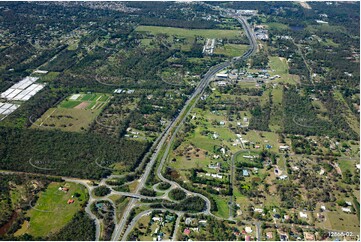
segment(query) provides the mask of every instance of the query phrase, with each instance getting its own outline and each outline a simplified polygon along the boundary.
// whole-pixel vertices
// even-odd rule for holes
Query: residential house
[[[183,230],[185,231],[183,233],[188,236],[189,236],[191,231],[189,230],[191,229],[187,228]]]
[[[263,209],[259,208],[254,208],[254,212],[263,213]]]
[[[203,226],[205,226],[207,224],[207,220],[199,220],[199,222],[198,223]]]
[[[284,150],[289,150],[290,147],[287,145],[281,145],[280,147],[279,145],[279,150],[286,151]]]
[[[157,221],[162,222],[162,218],[158,217],[154,217],[151,219],[155,222],[159,222]]]
[[[315,241],[315,237],[313,233],[309,232],[304,232],[304,237],[306,241]]]
[[[347,207],[343,207],[341,208],[343,212],[350,213],[352,212],[350,208],[349,207],[345,208]]]
[[[308,217],[307,213],[299,212],[300,217],[303,218],[307,218]]]
[[[187,225],[191,225],[193,221],[193,220],[194,219],[189,217],[185,219],[185,224]]]
[[[267,239],[272,239],[273,237],[273,233],[271,232],[267,232],[266,235]]]
[[[217,164],[210,164],[208,167],[211,169],[220,169],[221,167],[219,162],[215,163]]]
[[[253,231],[251,227],[245,227],[246,234],[247,233],[252,233],[252,231]]]
[[[166,215],[166,219],[165,217],[166,222],[170,222],[174,221],[175,217],[170,215]]]
[[[199,232],[199,228],[197,227],[195,228],[190,228],[192,231]]]

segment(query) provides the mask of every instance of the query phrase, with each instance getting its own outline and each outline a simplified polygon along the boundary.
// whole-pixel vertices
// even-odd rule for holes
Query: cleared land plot
[[[237,39],[242,35],[242,31],[238,30],[209,29],[195,29],[177,28],[169,27],[147,26],[138,26],[135,30],[139,32],[153,34],[151,35],[163,34],[167,35],[167,41],[172,44],[173,47],[180,48],[184,51],[190,51],[192,44],[197,37],[203,38],[203,40],[198,38],[198,43],[203,43],[207,38],[212,39],[221,39],[225,38],[230,39]],[[150,47],[151,41],[148,37],[141,41],[143,46]],[[233,52],[230,48],[227,53],[229,54]]]
[[[89,105],[89,103],[87,102],[81,102],[81,103],[73,108],[78,109],[86,109]]]
[[[42,117],[35,122],[31,127],[33,128],[48,129],[60,129],[64,131],[77,131],[86,130],[89,126],[92,121],[97,117],[101,110],[93,110],[95,111],[90,110],[78,109],[56,108],[52,108],[45,112]]]
[[[186,169],[197,168],[202,167],[202,168],[206,167],[211,163],[211,159],[207,156],[205,154],[206,151],[201,149],[195,149],[194,146],[191,150],[188,142],[184,142],[180,147],[178,147],[176,151],[177,155],[173,153],[171,157],[171,161],[174,157],[177,160],[170,162],[171,166],[177,169]],[[189,148],[188,152],[187,153],[186,148]]]
[[[326,221],[324,222],[324,226],[329,229],[333,229],[336,231],[344,231],[353,232],[357,234],[360,234],[360,229],[359,220],[356,215],[352,214],[349,214],[339,211],[335,212],[328,212],[326,215]]]
[[[312,9],[310,5],[305,1],[301,1],[299,2],[302,7],[306,9]]]
[[[217,205],[218,211],[217,210],[216,214],[224,218],[228,218],[229,216],[229,209],[228,204],[229,200],[228,197],[224,197],[212,195],[212,197],[215,201]]]
[[[55,182],[50,184],[44,192],[41,192],[39,198],[33,208],[31,208],[27,214],[30,219],[29,223],[23,225],[20,231],[35,236],[44,236],[59,231],[64,226],[71,221],[72,217],[80,210],[87,199],[86,190],[82,185],[71,183],[61,183]],[[66,187],[70,190],[67,192],[58,190],[60,186]],[[80,197],[76,198],[72,198],[70,197],[76,193],[80,194]],[[69,199],[73,199],[75,203],[67,204]]]
[[[265,24],[268,25],[269,29],[282,30],[288,30],[289,28],[289,26],[281,23],[274,22],[270,22],[270,23]]]
[[[272,89],[272,102],[273,100],[272,110],[270,118],[270,122],[269,126],[272,131],[282,130],[283,112],[282,103],[283,96],[283,92],[281,87],[277,87],[277,88]]]
[[[99,115],[103,108],[109,100],[110,95],[106,94],[101,94],[96,93],[92,94],[75,94],[70,96],[59,104],[57,108],[51,108],[44,113],[41,118],[34,122],[31,128],[52,129],[57,128],[66,131],[79,131],[86,130],[94,119]]]
[[[267,144],[268,144],[272,146],[269,150],[274,152],[278,152],[279,145],[281,145],[278,142],[278,136],[276,133],[263,131],[257,131],[251,130],[246,134],[244,138],[251,142],[255,142],[257,146],[258,145],[261,147],[257,150],[262,150],[263,146],[265,149]],[[254,150],[254,147],[253,149],[251,145],[251,150]],[[260,135],[261,133],[263,136],[262,138]]]
[[[53,81],[57,78],[60,73],[61,72],[49,72],[45,75],[40,77],[39,81],[44,82],[49,82]]]
[[[234,57],[243,55],[244,51],[245,53],[249,47],[248,45],[230,44],[225,44],[224,46],[216,47],[214,51],[214,54],[219,54],[224,55],[228,57]]]
[[[345,108],[343,114],[351,128],[356,132],[359,134],[360,134],[360,124],[355,117],[355,116],[352,112],[348,106],[341,93],[339,92],[341,91],[336,90],[335,92],[334,90],[334,95],[335,99],[341,102]]]
[[[241,34],[242,32],[238,30],[233,30],[211,29],[193,29],[179,28],[167,27],[147,26],[138,26],[135,31],[142,32],[149,32],[155,35],[158,34],[167,34],[170,36],[174,35],[177,36],[187,38],[193,38],[196,36],[201,36],[205,38],[238,38]]]
[[[287,61],[285,58],[279,57],[275,56],[277,57],[270,57],[269,60],[270,69],[275,71],[270,72],[270,73],[271,76],[278,75],[282,76],[279,78],[277,78],[270,82],[281,82],[286,83],[295,84],[299,82],[299,78],[298,76],[289,74],[289,69]]]
[[[259,156],[258,152],[247,150],[244,151],[240,152],[235,156],[235,161],[238,162],[254,162],[254,158],[250,158],[250,156],[256,157],[255,158]]]
[[[343,160],[341,158],[338,162],[340,168],[343,173],[345,173],[346,170],[350,170],[353,173],[356,168],[356,162],[355,162],[351,160],[345,160],[347,159]]]

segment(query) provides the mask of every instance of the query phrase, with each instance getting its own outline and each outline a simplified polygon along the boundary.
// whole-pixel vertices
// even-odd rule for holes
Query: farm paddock
[[[93,121],[101,112],[108,102],[110,98],[110,96],[106,94],[92,93],[86,94],[74,94],[62,101],[57,107],[51,108],[44,113],[41,118],[40,118],[33,123],[32,128],[47,129],[59,129],[65,131],[75,132],[84,131],[88,130],[90,126]]]

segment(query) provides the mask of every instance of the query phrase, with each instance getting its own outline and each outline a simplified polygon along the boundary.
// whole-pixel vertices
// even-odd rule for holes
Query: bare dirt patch
[[[305,1],[300,1],[300,4],[303,8],[308,9],[312,9],[310,5]]]
[[[90,104],[87,102],[83,102],[81,103],[74,108],[76,109],[84,109]]]

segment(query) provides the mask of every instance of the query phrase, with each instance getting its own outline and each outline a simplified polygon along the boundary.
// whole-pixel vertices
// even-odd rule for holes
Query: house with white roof
[[[305,213],[301,212],[299,212],[300,217],[302,218],[306,218],[309,216]]]
[[[345,208],[347,207],[343,207],[341,208],[343,212],[350,213],[351,213],[351,209],[349,207]]]

